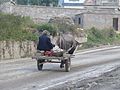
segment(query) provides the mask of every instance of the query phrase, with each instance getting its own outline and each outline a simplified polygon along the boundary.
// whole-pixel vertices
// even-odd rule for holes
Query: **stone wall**
[[[60,16],[69,16],[71,17],[75,15],[85,11],[85,9],[71,9],[63,8],[59,8],[55,7],[57,8],[51,7],[38,6],[34,6],[20,5],[13,5],[9,3],[8,3],[1,5],[0,9],[1,9],[0,11],[7,13],[11,13],[24,16],[30,16],[34,21],[38,23],[43,22],[48,22],[48,21],[51,17]]]
[[[6,59],[14,59],[19,58],[32,57],[36,51],[36,45],[38,45],[34,42],[30,41],[23,41],[25,42],[21,41],[23,42],[17,41],[18,42],[14,41],[0,41],[0,61]],[[75,39],[80,43],[83,43],[87,41],[87,40],[86,36],[81,36],[80,38],[76,37]],[[57,39],[57,37],[53,37],[55,38],[51,38],[53,44],[54,42],[54,45]]]
[[[36,46],[34,42],[30,41],[21,42],[11,41],[0,41],[0,60],[5,59],[19,58],[28,57],[32,56],[36,50],[35,46],[36,48]]]

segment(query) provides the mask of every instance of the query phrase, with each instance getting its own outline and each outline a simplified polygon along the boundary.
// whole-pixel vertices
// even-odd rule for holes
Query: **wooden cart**
[[[37,60],[37,66],[38,70],[42,70],[44,62],[45,63],[61,63],[62,59],[64,64],[65,68],[64,66],[66,72],[69,72],[70,71],[71,61],[71,54],[69,54],[65,53],[64,51],[62,56],[46,56],[41,54],[41,52],[37,52],[33,58]]]

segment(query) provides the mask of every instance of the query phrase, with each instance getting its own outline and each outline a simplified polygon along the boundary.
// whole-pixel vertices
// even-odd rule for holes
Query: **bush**
[[[83,47],[86,48],[97,46],[111,44],[116,40],[116,37],[119,37],[115,32],[113,29],[108,29],[100,30],[93,27],[94,28],[92,28],[88,30],[87,31],[87,36],[88,34],[87,40],[89,40],[85,43],[84,43]]]
[[[48,30],[51,34],[51,35],[55,36],[57,32],[57,27],[51,24],[47,23],[45,24],[37,25],[37,30],[40,32],[44,30]]]
[[[75,25],[71,25],[61,24],[63,25],[59,24],[59,25],[51,23],[44,23],[46,24],[35,25],[31,27],[37,28],[38,31],[41,32],[44,30],[48,30],[51,34],[52,36],[56,36],[58,34],[56,33],[62,32],[63,33],[70,32],[74,35],[75,34],[76,35],[84,32],[79,30],[80,31],[75,30],[79,27]]]
[[[27,40],[36,40],[37,36],[34,34],[29,30],[27,28],[31,26],[33,23],[30,19],[29,17],[14,16],[14,15],[0,13],[0,41],[5,40],[14,40],[18,41]]]

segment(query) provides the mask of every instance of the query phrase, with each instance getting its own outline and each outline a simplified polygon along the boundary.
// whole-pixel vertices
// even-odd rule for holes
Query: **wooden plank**
[[[71,57],[71,54],[67,54],[65,53],[64,52],[63,57],[50,56],[42,56],[41,53],[37,53],[31,58],[36,59],[56,59],[63,60],[69,58],[67,57]]]

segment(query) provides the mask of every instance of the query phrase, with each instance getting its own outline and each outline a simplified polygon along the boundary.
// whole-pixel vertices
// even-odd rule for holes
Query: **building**
[[[84,4],[86,8],[90,8],[90,7],[95,8],[98,9],[96,8],[101,9],[114,9],[119,8],[120,4],[120,0],[86,0]]]
[[[88,9],[92,8],[97,9],[114,9],[119,8],[120,4],[120,0],[59,0],[59,6],[66,8],[88,8]]]
[[[59,0],[59,6],[66,8],[84,8],[84,5],[83,7],[84,3],[85,0]]]
[[[119,3],[119,0],[95,0],[95,4],[97,5],[108,6],[116,6],[117,5],[118,7]]]
[[[84,13],[78,14],[75,16],[75,20],[74,20],[76,24],[78,24],[81,28],[88,29],[92,28],[93,27],[100,29],[108,29],[112,28],[117,31],[120,31],[120,13],[116,13],[111,11],[112,12],[104,11],[100,11],[98,10],[97,12],[97,10],[93,12],[88,11],[90,12],[86,12]]]

